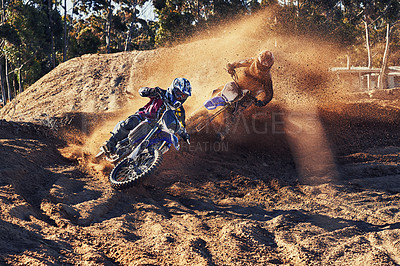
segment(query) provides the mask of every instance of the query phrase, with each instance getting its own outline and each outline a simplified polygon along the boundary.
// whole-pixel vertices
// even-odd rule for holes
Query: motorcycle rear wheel
[[[163,158],[161,152],[156,149],[141,154],[134,160],[127,158],[124,159],[117,164],[111,172],[109,178],[111,185],[114,189],[120,190],[129,188],[135,185],[138,181],[138,180],[151,175],[156,168],[160,165]]]

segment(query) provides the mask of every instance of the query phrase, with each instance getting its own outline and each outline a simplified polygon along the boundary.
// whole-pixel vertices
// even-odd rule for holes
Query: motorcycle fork
[[[146,136],[143,140],[129,156],[129,158],[133,160],[139,154],[146,148],[149,142],[149,140],[158,129],[158,126],[155,126]]]
[[[163,141],[159,148],[157,149],[160,150],[163,154],[167,151],[168,151],[169,146],[168,148],[167,146],[168,142],[167,141]]]

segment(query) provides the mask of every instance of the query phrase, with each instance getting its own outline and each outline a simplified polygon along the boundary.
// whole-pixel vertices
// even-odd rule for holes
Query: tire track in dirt
[[[65,62],[17,97],[14,104],[1,109],[0,115],[15,122],[0,120],[0,262],[12,264],[144,264],[203,265],[330,264],[395,265],[398,261],[399,211],[399,115],[398,100],[348,97],[338,87],[329,87],[327,69],[334,53],[328,46],[309,40],[259,34],[253,30],[262,26],[264,18],[260,17],[231,26],[236,29],[229,32],[220,31],[217,39],[212,37],[171,48],[145,52],[134,52],[109,55],[88,55]],[[111,165],[94,163],[91,158],[117,121],[134,112],[145,100],[136,97],[136,90],[141,86],[159,86],[166,88],[174,76],[186,76],[193,82],[195,95],[187,102],[189,114],[200,105],[210,90],[231,80],[222,67],[228,62],[253,56],[263,49],[271,49],[277,57],[272,74],[276,92],[274,100],[266,108],[256,109],[264,115],[254,117],[254,108],[245,114],[236,132],[226,139],[227,149],[216,148],[214,132],[192,134],[192,146],[183,146],[180,152],[169,151],[158,172],[131,189],[121,192],[111,190],[107,180]],[[282,118],[296,111],[299,118],[297,126],[283,120],[282,127],[298,126],[308,119],[307,112],[299,112],[294,108],[312,102],[312,117],[318,118],[319,137],[291,144],[289,134],[283,130],[280,135],[271,131],[276,114]],[[311,161],[303,164],[304,154],[310,154]],[[35,121],[41,125],[18,122]],[[306,165],[316,166],[307,172]]]

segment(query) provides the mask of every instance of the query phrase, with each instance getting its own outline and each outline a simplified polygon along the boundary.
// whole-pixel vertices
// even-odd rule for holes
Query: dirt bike
[[[159,119],[155,121],[144,120],[129,133],[128,137],[118,142],[114,153],[108,153],[103,149],[96,155],[96,159],[105,156],[106,159],[116,165],[112,170],[109,176],[109,180],[113,188],[120,190],[131,187],[139,180],[152,174],[158,167],[161,163],[163,158],[163,154],[169,150],[172,144],[178,151],[180,147],[178,139],[176,135],[181,129],[181,125],[174,111],[180,106],[171,106],[165,98],[165,96],[160,94],[164,103],[166,109]]]
[[[203,106],[208,110],[207,112],[201,112],[196,115],[192,120],[196,120],[200,119],[200,122],[196,123],[194,129],[199,132],[209,125],[215,118],[228,109],[231,109],[231,112],[234,113],[244,104],[248,104],[243,108],[245,109],[256,101],[256,98],[250,94],[249,90],[244,90],[240,88],[236,81],[237,77],[235,70],[228,71],[231,76],[233,80],[232,84],[233,86],[227,88],[227,84],[223,89],[217,89],[212,92],[211,96],[208,100],[204,102]],[[215,110],[219,107],[222,107],[213,114],[212,115],[209,111]]]

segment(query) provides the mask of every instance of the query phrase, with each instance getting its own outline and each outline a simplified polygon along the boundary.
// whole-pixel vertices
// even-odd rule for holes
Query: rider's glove
[[[154,94],[160,97],[161,97],[162,93],[162,91],[160,87],[155,87],[154,90]]]
[[[190,135],[186,132],[182,132],[180,135],[184,141],[185,140],[189,145],[190,143]]]
[[[161,88],[157,87],[153,88],[145,87],[143,87],[139,89],[139,92],[140,96],[145,97],[151,97],[160,96],[161,92]]]
[[[262,107],[266,105],[262,100],[258,100],[253,104],[258,107]]]
[[[235,69],[233,65],[229,63],[226,65],[226,68],[229,74],[231,74],[231,75],[235,73]]]

